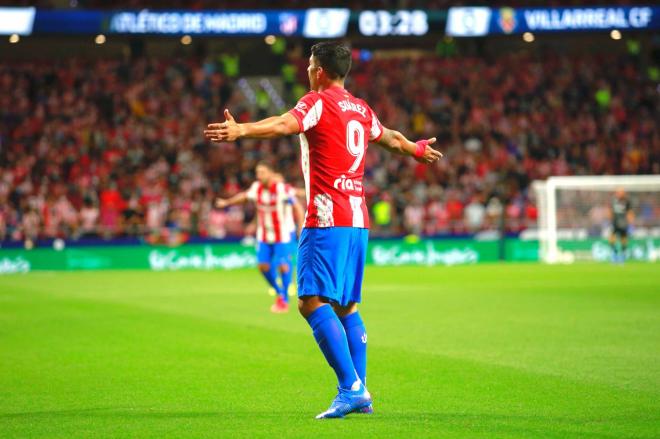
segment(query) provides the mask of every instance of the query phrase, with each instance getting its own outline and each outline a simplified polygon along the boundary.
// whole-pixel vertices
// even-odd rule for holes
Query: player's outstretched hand
[[[209,124],[204,132],[206,138],[214,142],[230,142],[236,140],[240,135],[240,127],[236,122],[234,118],[231,114],[228,109],[224,109],[225,122],[219,123],[213,123]]]
[[[215,200],[215,204],[216,208],[221,209],[226,207],[229,205],[227,200],[220,198],[218,198]]]
[[[426,143],[425,148],[423,154],[419,156],[415,156],[415,160],[421,163],[430,164],[435,162],[444,156],[442,153],[432,148],[430,145],[436,142],[436,138],[434,137],[429,139],[426,139]]]

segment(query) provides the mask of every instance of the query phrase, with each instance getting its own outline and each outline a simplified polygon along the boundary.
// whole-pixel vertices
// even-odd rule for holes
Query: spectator
[[[79,213],[80,236],[85,237],[98,237],[98,230],[99,210],[91,198],[87,198],[84,202],[84,204]]]
[[[249,208],[216,213],[211,204],[215,195],[227,196],[250,184],[255,163],[262,159],[272,160],[295,185],[302,186],[293,138],[270,141],[245,140],[238,145],[209,146],[200,135],[205,122],[215,120],[225,106],[233,107],[241,119],[253,118],[235,86],[233,54],[223,59],[152,59],[43,62],[33,61],[0,61],[0,238],[8,240],[82,236],[161,235],[166,228],[188,234],[213,237],[244,236],[255,213]],[[660,173],[660,96],[647,73],[655,71],[636,60],[612,54],[543,55],[516,51],[494,58],[421,56],[416,59],[388,57],[355,62],[352,79],[386,125],[424,137],[437,136],[446,159],[428,169],[405,157],[386,157],[375,147],[366,151],[365,186],[375,235],[464,233],[498,228],[503,213],[508,231],[520,231],[535,224],[537,213],[530,195],[530,181],[551,175],[645,173]],[[305,58],[289,55],[286,76],[295,97],[306,80]],[[659,216],[657,200],[645,199],[640,216],[646,224],[657,224]],[[562,212],[575,220],[589,220],[589,211]],[[593,221],[599,221],[598,210],[592,212]]]
[[[481,197],[475,194],[472,198],[469,204],[465,208],[464,212],[465,218],[464,218],[468,231],[472,232],[476,232],[482,229],[486,213],[486,209],[484,205],[481,201]]]

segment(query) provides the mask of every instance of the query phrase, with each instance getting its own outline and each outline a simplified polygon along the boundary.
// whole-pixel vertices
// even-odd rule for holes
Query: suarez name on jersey
[[[343,88],[337,86],[318,92],[312,91],[302,97],[290,112],[297,120],[300,128],[301,164],[306,187],[307,201],[307,209],[305,227],[346,227],[369,228],[368,212],[364,196],[363,178],[366,152],[369,141],[377,141],[382,136],[383,128],[373,111],[363,100],[356,98]]]
[[[286,210],[292,202],[291,196],[291,192],[284,183],[275,183],[268,186],[257,181],[252,184],[247,192],[247,198],[255,202],[257,207],[257,241],[267,243],[286,243],[290,242],[291,236],[291,228],[287,221],[286,214]]]

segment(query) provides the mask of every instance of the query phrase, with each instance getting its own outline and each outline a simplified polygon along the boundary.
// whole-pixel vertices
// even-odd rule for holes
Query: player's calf
[[[289,265],[285,263],[278,266],[281,279],[282,286],[281,297],[284,302],[288,303],[288,292],[292,279],[292,274]]]

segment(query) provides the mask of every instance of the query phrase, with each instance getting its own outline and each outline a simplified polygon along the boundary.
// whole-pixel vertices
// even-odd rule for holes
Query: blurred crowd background
[[[73,57],[55,60],[0,60],[0,241],[48,238],[112,238],[126,236],[144,237],[154,243],[192,237],[215,238],[240,237],[250,233],[255,210],[250,206],[219,210],[212,208],[215,196],[227,197],[247,188],[254,178],[254,165],[262,159],[273,163],[292,184],[303,188],[297,137],[265,141],[248,140],[218,145],[205,141],[202,132],[208,122],[222,121],[222,109],[229,108],[240,122],[268,116],[274,105],[267,93],[258,89],[255,104],[250,106],[241,86],[241,64],[250,53],[195,53],[187,56]],[[436,136],[445,158],[430,168],[408,158],[390,155],[371,144],[366,157],[366,194],[372,217],[373,236],[470,234],[494,229],[514,233],[536,226],[537,210],[530,182],[553,175],[660,174],[660,73],[656,60],[632,46],[620,51],[511,50],[495,54],[487,52],[464,53],[447,39],[429,51],[354,51],[354,64],[346,88],[369,103],[385,126],[402,131],[413,139]],[[284,93],[282,111],[286,111],[307,88],[307,46],[297,44],[277,53]],[[657,224],[660,214],[651,206],[647,220]]]

